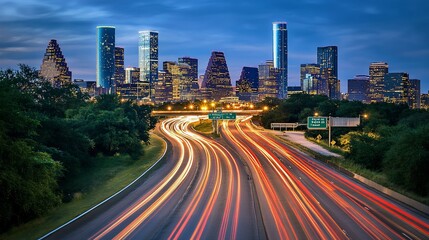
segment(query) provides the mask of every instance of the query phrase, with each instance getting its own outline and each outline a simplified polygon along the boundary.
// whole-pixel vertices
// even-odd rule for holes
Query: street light
[[[169,105],[167,108],[168,111],[171,111],[172,109],[171,105],[170,107]]]
[[[213,112],[214,112],[216,104],[213,102],[211,104],[212,109],[213,107]]]
[[[318,117],[319,115],[318,111],[317,113],[316,111],[314,114],[315,117]]]
[[[265,111],[267,111],[269,109],[268,106],[264,106],[263,109]]]

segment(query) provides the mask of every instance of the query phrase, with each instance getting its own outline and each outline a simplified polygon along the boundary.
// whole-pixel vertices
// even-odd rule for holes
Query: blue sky
[[[427,93],[429,88],[429,0],[345,0],[341,1],[323,0],[238,1],[226,0],[184,0],[178,1],[170,0],[118,1],[109,0],[79,1],[62,1],[40,0],[28,0],[10,1],[0,0],[0,68],[16,68],[18,63],[24,63],[39,69],[47,45],[50,39],[57,39],[61,47],[74,78],[82,78],[86,80],[95,80],[95,46],[97,25],[112,25],[116,27],[116,45],[125,47],[125,66],[137,66],[138,31],[149,29],[159,31],[159,59],[162,67],[162,61],[176,60],[184,55],[199,58],[199,74],[203,74],[212,50],[225,52],[233,83],[238,80],[242,66],[256,66],[272,58],[272,21],[288,21],[289,67],[289,85],[299,85],[299,64],[316,62],[316,50],[318,46],[337,45],[339,53],[339,75],[342,92],[346,92],[347,80],[358,74],[368,74],[369,62],[382,61],[389,62],[389,72],[408,72],[411,78],[421,79],[422,91]]]

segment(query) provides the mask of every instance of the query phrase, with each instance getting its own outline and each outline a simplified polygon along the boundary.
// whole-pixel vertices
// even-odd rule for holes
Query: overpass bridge
[[[207,110],[191,110],[189,111],[183,110],[176,111],[172,110],[168,110],[168,111],[163,110],[161,111],[152,111],[151,115],[154,116],[161,116],[165,117],[172,116],[195,115],[207,115],[210,113],[216,112],[217,111]],[[235,113],[238,115],[258,115],[264,111],[262,110],[224,110],[221,112],[226,113]]]

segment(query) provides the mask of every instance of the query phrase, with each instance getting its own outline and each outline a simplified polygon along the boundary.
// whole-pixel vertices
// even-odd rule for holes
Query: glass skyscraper
[[[384,62],[374,62],[369,65],[370,84],[370,96],[371,102],[382,102],[383,100],[384,88],[384,78],[387,73],[388,75],[388,64]]]
[[[193,58],[189,57],[182,57],[178,59],[178,63],[182,63],[187,64],[191,67],[190,74],[191,79],[192,77],[191,89],[196,90],[200,89],[199,88],[198,81],[198,59]]]
[[[112,88],[114,84],[115,66],[115,27],[109,26],[97,26],[97,43],[96,66],[96,83],[97,87],[101,87],[107,92],[113,92]]]
[[[152,98],[154,94],[154,85],[158,80],[158,32],[145,30],[146,31],[139,31],[139,49],[138,53],[140,73],[140,80],[143,86],[143,97],[147,97]]]
[[[273,22],[273,55],[274,67],[280,70],[281,74],[281,79],[279,89],[279,94],[280,98],[287,98],[288,74],[288,54],[287,31],[287,22]]]
[[[351,101],[360,101],[365,103],[369,103],[370,102],[369,93],[369,87],[370,77],[366,75],[356,75],[353,79],[349,79],[348,82],[348,100]]]
[[[124,48],[120,47],[115,47],[115,85],[119,85],[125,83],[125,78],[124,59]]]
[[[321,77],[327,87],[327,94],[330,99],[341,99],[340,87],[340,83],[338,79],[338,50],[337,46],[328,46],[324,47],[317,47],[317,62],[320,66]]]

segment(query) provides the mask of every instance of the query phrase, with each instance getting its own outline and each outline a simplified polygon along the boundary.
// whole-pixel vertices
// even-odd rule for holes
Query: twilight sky
[[[358,74],[368,74],[369,62],[384,61],[389,63],[389,72],[408,72],[411,78],[421,79],[422,91],[427,93],[429,88],[429,0],[423,0],[294,0],[266,0],[262,1],[246,0],[146,0],[139,1],[95,0],[56,1],[51,0],[0,0],[0,69],[17,68],[17,63],[24,63],[40,69],[44,52],[50,39],[57,39],[74,78],[82,78],[86,80],[95,80],[96,25],[112,25],[116,27],[116,45],[125,47],[125,66],[138,66],[138,31],[147,29],[159,31],[159,61],[176,60],[178,57],[189,56],[199,58],[199,74],[203,74],[212,50],[224,51],[233,83],[238,79],[243,66],[256,66],[272,58],[272,21],[288,21],[289,73],[289,85],[299,85],[299,67],[301,63],[316,63],[316,48],[320,46],[337,45],[339,53],[339,77],[341,81],[341,92],[347,92],[347,80]]]

